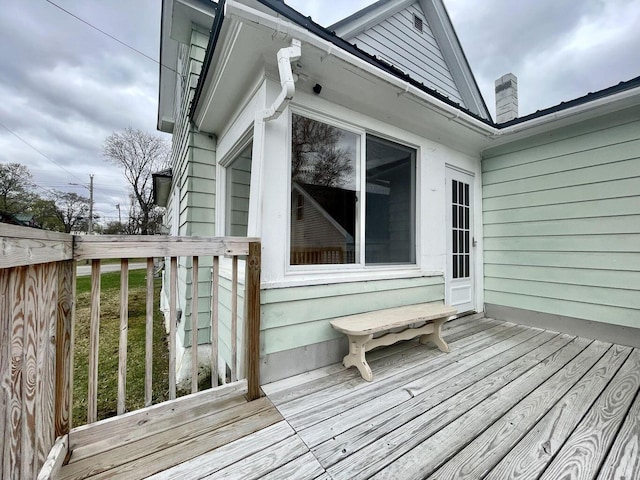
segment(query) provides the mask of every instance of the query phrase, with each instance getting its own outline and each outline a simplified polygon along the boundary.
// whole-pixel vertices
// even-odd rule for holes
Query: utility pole
[[[121,215],[120,204],[116,204],[116,208],[118,211],[118,215],[120,225],[122,223],[121,219]]]
[[[89,195],[90,195],[89,200],[89,214],[88,231],[88,235],[91,235],[93,231],[93,183],[94,175],[90,173]]]

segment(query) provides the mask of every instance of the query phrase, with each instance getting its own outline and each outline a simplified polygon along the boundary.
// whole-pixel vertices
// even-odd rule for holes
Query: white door
[[[447,259],[445,279],[445,302],[458,309],[459,313],[475,310],[474,254],[473,209],[473,175],[461,171],[447,166],[446,176],[447,212],[446,216],[447,230]]]

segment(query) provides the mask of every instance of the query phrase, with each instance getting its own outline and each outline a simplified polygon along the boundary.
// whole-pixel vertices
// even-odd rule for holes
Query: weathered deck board
[[[372,352],[382,377],[370,384],[337,364],[268,385],[265,389],[284,414],[284,418],[267,398],[242,405],[230,401],[222,412],[198,402],[196,407],[173,414],[167,409],[148,430],[142,425],[125,431],[127,414],[118,418],[118,446],[103,452],[78,442],[70,463],[62,469],[63,477],[84,464],[77,478],[93,474],[90,478],[165,479],[236,478],[297,479],[423,478],[442,479],[565,478],[637,478],[640,467],[640,350],[489,320],[452,322],[453,350],[449,355],[409,342]],[[103,437],[97,440],[88,425],[80,437],[100,442],[102,450],[112,438],[107,427],[98,429]],[[269,405],[262,411],[259,402]]]
[[[611,478],[626,479],[640,478],[640,391],[639,391],[622,427],[618,434],[614,443],[600,471],[598,480],[606,480]]]
[[[614,440],[619,427],[624,420],[630,405],[636,396],[640,385],[640,351],[634,350],[620,370],[577,427],[541,477],[542,480],[548,480],[562,478],[582,479],[593,478],[597,475],[601,464]]]
[[[463,358],[453,363],[450,368],[445,368],[431,372],[385,394],[377,396],[364,405],[349,409],[322,422],[305,429],[299,431],[300,435],[311,448],[368,420],[379,416],[383,412],[413,398],[420,397],[428,393],[430,398],[433,398],[433,392],[441,385],[440,392],[454,395],[449,385],[449,380],[498,355],[510,349],[514,350],[510,356],[497,358],[514,360],[523,354],[523,350],[514,348],[539,335],[543,332],[532,330],[525,330],[519,333],[475,354]],[[549,339],[549,334],[542,335],[543,339]],[[531,345],[538,346],[537,342],[533,340]]]
[[[630,348],[614,345],[600,360],[541,420],[533,428],[525,429],[526,425],[515,423],[510,426],[505,423],[495,424],[483,434],[498,438],[508,453],[502,452],[501,460],[486,477],[487,480],[500,480],[506,478],[537,479],[561,447],[610,380],[630,354]],[[517,440],[516,436],[525,435],[516,445]],[[472,442],[467,449],[474,447],[476,442]],[[501,431],[496,431],[499,425]]]

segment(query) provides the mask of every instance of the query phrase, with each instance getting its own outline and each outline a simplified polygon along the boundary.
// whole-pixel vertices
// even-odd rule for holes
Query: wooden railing
[[[98,361],[100,321],[101,259],[120,259],[120,306],[118,362],[117,415],[126,412],[127,353],[133,346],[128,343],[128,275],[130,258],[146,257],[145,405],[151,405],[152,396],[153,288],[154,258],[167,258],[170,265],[169,292],[169,399],[176,399],[177,287],[179,257],[192,258],[191,297],[196,302],[192,310],[192,346],[197,346],[199,272],[202,258],[212,257],[210,322],[212,355],[212,387],[217,386],[219,314],[220,258],[230,256],[231,270],[231,381],[244,377],[247,383],[248,400],[259,398],[260,267],[260,242],[244,238],[148,237],[114,236],[79,237],[5,225],[1,225],[0,286],[1,299],[0,352],[0,471],[2,478],[35,478],[49,454],[47,469],[52,472],[64,459],[69,443],[68,435],[72,426],[73,356],[76,286],[76,261],[91,260],[91,293],[87,419],[89,423],[97,421],[98,378],[105,373],[98,370]],[[239,346],[244,355],[244,375],[238,373],[238,266],[240,257],[246,257],[244,292],[244,336]],[[192,348],[192,372],[198,372],[197,348]],[[192,375],[191,392],[198,391],[197,375]]]

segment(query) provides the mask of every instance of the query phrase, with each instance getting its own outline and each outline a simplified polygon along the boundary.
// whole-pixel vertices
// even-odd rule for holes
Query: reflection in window
[[[291,250],[290,265],[318,264],[336,264],[355,263],[356,213],[357,192],[356,187],[356,161],[358,154],[359,136],[345,130],[294,114],[292,118],[291,213]]]
[[[368,135],[366,145],[366,209],[365,232],[365,260],[366,264],[399,263],[415,263],[415,150],[390,141]]]

